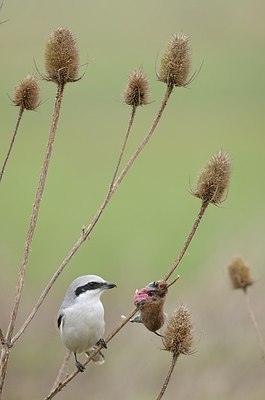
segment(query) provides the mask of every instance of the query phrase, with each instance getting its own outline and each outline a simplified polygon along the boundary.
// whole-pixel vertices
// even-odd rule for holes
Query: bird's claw
[[[107,343],[106,342],[102,337],[97,343],[98,346],[102,346],[103,348],[107,349]]]
[[[77,360],[75,364],[79,372],[84,372],[85,370],[85,366],[78,361]]]

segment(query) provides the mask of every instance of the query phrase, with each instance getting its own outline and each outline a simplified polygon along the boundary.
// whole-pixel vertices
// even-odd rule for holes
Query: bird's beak
[[[117,287],[115,283],[107,282],[106,281],[103,285],[103,288],[106,289],[111,289],[115,287]]]

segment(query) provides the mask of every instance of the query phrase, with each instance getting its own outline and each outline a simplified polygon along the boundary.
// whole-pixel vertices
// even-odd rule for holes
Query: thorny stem
[[[209,203],[203,202],[201,206],[200,210],[192,227],[191,231],[188,236],[181,251],[176,259],[173,264],[173,266],[167,274],[165,280],[167,280],[178,266],[186,251],[195,233],[200,222]],[[76,370],[63,381],[58,383],[57,387],[52,391],[50,393],[44,400],[50,400],[58,393],[71,381],[72,381],[79,372],[80,371]],[[125,326],[136,313],[139,310],[134,309],[122,322],[106,339],[106,344]],[[174,361],[174,355],[173,357],[171,367],[164,384],[160,394],[161,396],[157,400],[162,397],[165,391],[169,381],[175,365],[177,359],[177,355]],[[91,360],[102,348],[102,346],[98,346],[95,350],[88,358],[83,365],[87,365]],[[115,181],[117,182],[119,178]],[[114,186],[115,188],[116,182]]]
[[[171,377],[178,357],[178,354],[176,353],[174,353],[172,357],[172,359],[170,367],[164,382],[162,386],[161,390],[156,400],[160,400],[163,396],[166,390]]]
[[[246,287],[245,291],[244,289],[245,298],[246,302],[248,311],[250,317],[256,334],[258,341],[263,353],[263,360],[265,357],[265,343],[261,332],[257,321],[255,315],[250,301],[249,294]]]
[[[3,346],[5,343],[5,339],[2,331],[0,327],[0,341]]]
[[[171,268],[167,273],[164,278],[166,282],[178,266],[186,252],[194,236],[204,214],[209,204],[209,202],[202,202],[202,204],[198,214],[195,221],[194,222],[191,230],[183,246],[183,247],[175,260]]]
[[[125,137],[119,156],[114,172],[109,188],[109,190],[106,196],[105,200],[105,202],[108,197],[111,191],[117,175],[122,159],[128,140],[134,120],[136,112],[136,107],[132,107],[131,115]],[[61,366],[57,377],[55,381],[52,389],[50,393],[52,393],[60,383],[62,379],[63,373],[65,372],[65,368],[69,361],[71,354],[72,353],[68,351],[65,356]]]
[[[49,292],[51,288],[59,276],[72,258],[80,247],[85,241],[89,236],[102,214],[109,201],[119,186],[133,164],[143,149],[150,139],[154,132],[160,120],[164,110],[166,106],[170,96],[173,90],[173,86],[168,86],[165,94],[159,109],[156,117],[149,131],[144,138],[142,142],[138,147],[125,166],[109,191],[106,197],[93,219],[90,223],[87,228],[82,231],[81,235],[62,262],[44,289],[32,311],[20,329],[14,337],[11,343],[14,344],[22,334],[25,330],[33,318]]]
[[[53,388],[53,389],[50,393],[44,400],[50,400],[58,393],[71,381],[72,381],[79,372],[79,370],[76,370],[71,374],[64,380],[60,382],[58,382],[57,386]],[[118,327],[114,329],[111,333],[105,340],[106,344],[107,343],[125,326],[135,314],[137,311],[137,309],[134,309],[118,326]],[[99,345],[90,355],[87,359],[83,364],[85,366],[89,363],[96,354],[102,349],[102,345]]]
[[[55,380],[52,388],[50,393],[52,393],[60,383],[62,380],[65,373],[66,368],[69,362],[72,352],[68,350],[67,351],[64,358],[61,366],[57,376]]]
[[[134,120],[136,113],[136,109],[138,109],[134,106],[133,106],[131,111],[131,115],[128,126],[127,131],[125,137],[117,163],[114,171],[113,178],[112,178],[110,186],[109,191],[106,197],[108,197],[108,196],[111,191],[115,181],[122,159],[124,153],[128,140],[130,133]]]
[[[3,176],[10,154],[12,150],[13,146],[18,130],[23,114],[24,110],[24,107],[21,106],[19,110],[18,118],[17,119],[13,134],[10,145],[2,167],[0,173],[0,183],[2,180]]]
[[[58,85],[55,102],[50,131],[43,163],[37,188],[31,217],[28,230],[26,236],[22,259],[19,269],[19,273],[14,303],[13,308],[11,312],[10,319],[5,339],[6,341],[6,345],[2,351],[0,365],[0,399],[1,396],[5,379],[8,361],[10,352],[9,349],[13,344],[11,340],[22,294],[24,284],[26,269],[29,258],[29,254],[38,217],[47,175],[54,142],[56,133],[63,95],[64,88],[64,84]]]

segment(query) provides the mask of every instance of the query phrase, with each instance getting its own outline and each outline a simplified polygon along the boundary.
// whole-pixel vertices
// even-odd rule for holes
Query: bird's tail
[[[92,356],[92,360],[100,365],[104,364],[105,360],[105,358],[102,352],[100,350],[93,358]],[[97,347],[93,347],[89,349],[86,353],[87,356],[89,357],[93,352],[96,348]]]

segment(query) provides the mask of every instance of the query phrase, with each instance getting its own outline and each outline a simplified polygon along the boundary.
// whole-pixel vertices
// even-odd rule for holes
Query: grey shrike
[[[82,373],[85,368],[77,359],[77,353],[85,352],[88,356],[94,349],[96,344],[100,344],[106,348],[106,344],[103,337],[105,331],[104,310],[103,305],[99,299],[104,290],[116,287],[114,283],[108,282],[98,276],[92,275],[85,275],[77,278],[71,283],[66,293],[65,297],[58,313],[58,327],[60,331],[61,338],[67,348],[74,353],[76,367]],[[105,358],[100,351],[93,359],[93,361],[103,363]]]

